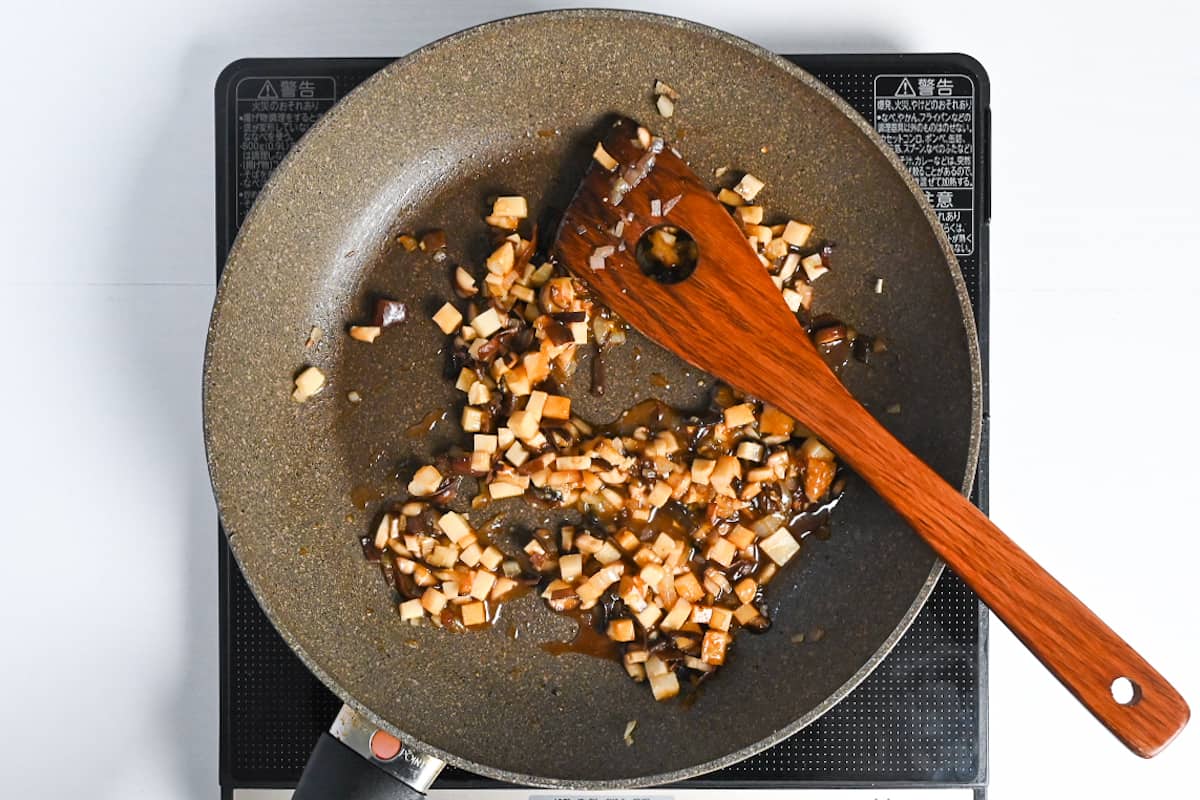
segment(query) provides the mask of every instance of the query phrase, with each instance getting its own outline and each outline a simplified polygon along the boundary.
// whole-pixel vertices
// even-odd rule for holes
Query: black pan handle
[[[425,792],[444,765],[440,759],[421,754],[401,743],[398,752],[385,751],[386,759],[379,756],[379,748],[372,746],[372,739],[378,735],[395,743],[395,739],[381,731],[345,705],[329,731],[322,734],[310,756],[293,796],[293,800],[424,800]]]

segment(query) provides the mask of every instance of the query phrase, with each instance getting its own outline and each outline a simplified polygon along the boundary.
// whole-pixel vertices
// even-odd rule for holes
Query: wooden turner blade
[[[562,222],[554,249],[560,260],[613,310],[642,333],[690,363],[787,412],[805,424],[883,497],[1094,716],[1131,750],[1144,758],[1157,754],[1183,729],[1191,713],[1181,695],[1145,660],[966,499],[898,441],[856,401],[825,364],[731,216],[675,150],[629,119],[620,117],[607,132]],[[695,253],[669,252],[665,263],[636,257],[649,249],[644,234],[664,224],[686,233],[695,243]],[[1114,699],[1112,686],[1121,677],[1133,683],[1133,698],[1124,704]]]

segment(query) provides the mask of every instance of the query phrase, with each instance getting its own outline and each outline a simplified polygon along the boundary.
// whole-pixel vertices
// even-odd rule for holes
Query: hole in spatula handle
[[[698,262],[699,250],[694,238],[686,231],[674,225],[665,224],[648,228],[638,240],[635,252],[636,259],[643,273],[660,283],[667,284],[677,284],[687,279],[694,271]]]
[[[1110,686],[1110,690],[1113,698],[1118,704],[1129,706],[1136,704],[1141,699],[1141,691],[1139,686],[1134,682],[1124,676],[1115,678]]]

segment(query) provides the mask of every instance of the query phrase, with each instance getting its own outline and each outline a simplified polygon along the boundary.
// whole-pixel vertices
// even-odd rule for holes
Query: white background
[[[1,682],[4,747],[0,749],[0,795],[9,797],[210,798],[216,797],[217,686],[215,515],[204,466],[199,419],[201,355],[213,288],[213,81],[223,65],[241,56],[398,55],[453,30],[497,16],[549,7],[541,3],[236,0],[59,4],[46,1],[5,5],[1,22],[0,316],[5,346],[0,362],[0,472],[5,550],[0,559]],[[994,116],[994,212],[992,232],[992,508],[994,517],[1160,667],[1194,703],[1200,703],[1196,584],[1198,464],[1194,329],[1200,316],[1200,158],[1195,150],[1200,112],[1199,20],[1193,4],[1142,2],[1104,9],[1094,4],[1016,3],[730,2],[638,3],[721,27],[780,51],[963,51],[978,57],[991,73]],[[1128,754],[996,623],[991,631],[991,787],[996,800],[1057,795],[1102,798],[1195,796],[1188,767],[1200,758],[1200,733],[1193,729],[1151,763]]]

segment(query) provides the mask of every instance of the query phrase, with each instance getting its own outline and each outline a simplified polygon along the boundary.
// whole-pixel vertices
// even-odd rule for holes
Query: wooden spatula
[[[603,137],[603,149],[618,163],[611,171],[594,159],[563,220],[555,247],[559,258],[611,308],[649,338],[694,365],[779,408],[801,421],[874,487],[1070,691],[1131,750],[1143,757],[1154,756],[1177,736],[1189,718],[1189,707],[1173,687],[1143,658],[935,472],[901,444],[854,399],[825,364],[729,214],[677,153],[648,138],[635,121],[619,118]],[[635,254],[643,234],[666,223],[691,235],[697,250],[694,263],[642,268]],[[1112,685],[1122,676],[1133,684],[1133,698],[1123,704],[1114,699]]]

